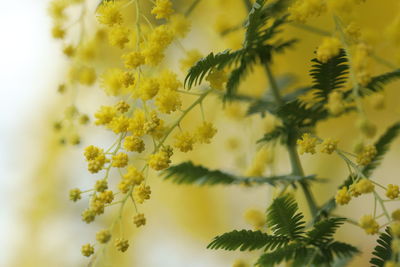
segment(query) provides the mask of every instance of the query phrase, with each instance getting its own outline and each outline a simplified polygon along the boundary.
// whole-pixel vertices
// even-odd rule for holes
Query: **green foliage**
[[[393,238],[388,227],[387,226],[384,233],[381,233],[377,242],[378,243],[372,253],[375,256],[369,261],[372,265],[372,267],[383,267],[386,261],[391,259],[392,255],[392,251],[391,244]]]
[[[216,54],[212,53],[198,61],[193,67],[191,67],[186,77],[184,82],[186,87],[190,88],[195,85],[200,84],[206,75],[214,68],[219,69],[223,69],[223,68],[231,65],[240,60],[242,52],[243,51],[239,50],[232,53],[229,49],[224,51]]]
[[[188,162],[184,162],[166,169],[163,173],[165,179],[170,180],[178,184],[214,185],[218,185],[225,184],[223,185],[236,184],[268,184],[274,186],[280,183],[292,183],[304,180],[314,180],[315,176],[302,177],[293,175],[287,175],[268,177],[240,177],[217,170],[210,170],[202,166],[196,165],[189,161]]]
[[[216,249],[235,250],[239,249],[242,251],[249,251],[257,249],[262,249],[266,250],[279,248],[286,245],[289,241],[289,238],[285,236],[277,236],[269,235],[260,231],[243,230],[239,231],[235,230],[234,231],[226,233],[220,236],[215,237],[213,241],[206,248],[212,249]]]
[[[310,241],[309,242],[314,245],[318,246],[325,243],[330,241],[335,231],[344,223],[345,219],[343,218],[330,218],[323,221],[317,222],[314,226],[314,227],[311,231],[307,232],[307,235]]]
[[[285,41],[281,40],[271,41],[279,32],[279,28],[286,22],[286,17],[276,18],[270,27],[265,27],[272,14],[271,10],[278,7],[270,5],[265,6],[265,0],[257,0],[252,7],[244,26],[246,30],[243,48],[235,51],[225,51],[215,55],[212,53],[195,64],[189,71],[185,79],[185,86],[190,88],[201,83],[205,76],[214,69],[222,69],[227,66],[234,65],[234,69],[230,74],[226,85],[227,89],[226,99],[232,97],[236,92],[240,82],[252,68],[256,63],[267,64],[271,62],[273,53],[280,53],[292,46],[296,41],[293,39]]]
[[[360,94],[365,95],[365,94],[369,94],[372,92],[377,92],[382,91],[385,85],[398,79],[400,79],[400,69],[397,69],[397,70],[379,75],[378,76],[374,76],[368,84],[361,90]]]
[[[372,173],[380,164],[384,156],[389,149],[390,145],[396,138],[400,133],[400,122],[397,122],[387,129],[386,131],[374,144],[377,150],[377,154],[373,157],[370,163],[362,168],[361,170],[366,177],[369,177]],[[330,212],[336,208],[335,198],[331,198],[320,208],[318,216],[315,218],[318,220],[323,216],[327,216]],[[352,183],[353,180],[351,176],[350,176],[338,187],[341,188],[345,186],[349,187]]]
[[[287,143],[288,135],[287,137],[287,132],[286,128],[281,126],[277,126],[274,130],[270,132],[265,134],[262,138],[257,141],[257,143],[264,142],[269,142],[280,139],[282,143]]]
[[[296,239],[301,236],[304,230],[304,226],[303,215],[297,212],[298,208],[297,204],[293,198],[288,196],[285,196],[280,198],[275,199],[269,208],[267,214],[267,224],[275,234],[282,235],[286,235],[292,239]]]
[[[321,266],[325,264],[330,264],[336,259],[347,259],[359,251],[356,248],[349,244],[337,241],[333,239],[333,235],[345,219],[341,218],[333,218],[325,220],[315,224],[308,232],[305,232],[305,222],[302,220],[303,216],[298,210],[297,204],[291,196],[283,196],[275,199],[267,211],[267,225],[271,230],[272,234],[267,234],[260,231],[250,231],[248,230],[234,231],[215,237],[213,241],[207,247],[211,249],[240,250],[248,250],[263,249],[265,253],[260,256],[256,264],[258,266],[267,267],[271,267],[284,261],[293,261],[293,266],[307,266],[313,264],[316,266]]]
[[[320,100],[318,104],[323,104],[327,103],[329,94],[335,90],[342,88],[346,83],[349,66],[345,51],[342,49],[338,55],[330,59],[325,63],[320,62],[315,58],[311,61],[315,63],[312,67],[310,74],[313,79],[313,88],[315,92],[315,96]]]
[[[375,169],[379,166],[384,156],[387,152],[389,149],[390,145],[400,133],[400,122],[397,122],[387,129],[385,133],[381,136],[375,144],[374,144],[377,150],[377,154],[375,155],[370,163],[362,169],[362,171],[366,176],[370,176]]]

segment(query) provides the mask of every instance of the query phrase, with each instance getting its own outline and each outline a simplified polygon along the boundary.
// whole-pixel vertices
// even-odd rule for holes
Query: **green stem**
[[[266,73],[268,77],[272,94],[273,94],[276,101],[280,106],[284,104],[281,96],[279,90],[277,83],[274,77],[270,68],[269,64],[267,63],[265,66]]]
[[[187,10],[184,14],[187,18],[192,12],[193,12],[196,7],[201,1],[202,0],[194,0]]]
[[[252,4],[250,0],[243,0],[244,3],[248,11],[250,11],[252,8]]]
[[[297,152],[296,141],[296,137],[292,135],[289,140],[287,147],[291,164],[292,170],[292,174],[304,177],[304,173],[299,156]],[[307,182],[301,180],[300,185],[304,194],[311,213],[314,218],[318,211],[318,209],[314,197],[311,191]],[[280,106],[284,104],[278,88],[277,83],[274,77],[270,68],[269,64],[265,64],[265,68],[273,95],[276,101]]]

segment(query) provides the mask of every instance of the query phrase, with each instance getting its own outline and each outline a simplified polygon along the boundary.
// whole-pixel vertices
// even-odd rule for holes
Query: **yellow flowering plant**
[[[390,146],[400,134],[400,121],[394,121],[385,129],[377,127],[372,121],[365,99],[375,97],[373,106],[382,109],[385,87],[400,78],[400,70],[378,55],[353,18],[353,11],[364,4],[362,0],[239,0],[230,6],[228,1],[117,0],[83,1],[51,0],[49,11],[54,24],[50,34],[62,44],[62,52],[69,59],[70,69],[57,91],[65,97],[67,106],[63,115],[54,125],[60,144],[85,145],[82,153],[90,176],[96,177],[88,188],[82,189],[75,186],[68,192],[71,202],[86,202],[80,216],[83,222],[101,225],[93,239],[81,247],[81,255],[88,257],[87,266],[108,266],[107,251],[129,252],[132,247],[142,245],[129,235],[132,228],[145,228],[150,222],[146,207],[158,190],[153,189],[151,177],[158,177],[176,184],[239,186],[250,188],[268,186],[274,189],[265,212],[250,208],[244,216],[254,230],[235,230],[218,235],[207,245],[209,249],[253,251],[248,262],[257,266],[350,266],[352,259],[363,251],[349,238],[340,241],[334,233],[347,224],[359,227],[368,235],[379,235],[376,248],[369,262],[375,267],[400,265],[400,211],[388,206],[399,201],[399,185],[394,181],[389,185],[382,184],[373,172],[381,163]],[[241,140],[258,150],[249,163],[242,159],[237,165],[243,169],[237,172],[226,170],[222,161],[212,168],[197,163],[192,153],[218,145],[224,126],[221,122],[230,116],[222,114],[221,110],[231,114],[243,130],[260,120],[270,120],[262,135],[256,140]],[[311,56],[300,65],[308,69],[310,85],[301,87],[287,75],[277,75],[276,63],[286,54],[295,53],[303,37],[286,32],[292,27],[318,35],[319,44],[300,52]],[[217,46],[208,52],[189,41],[193,34],[202,35],[201,30],[191,28],[206,22],[195,11],[210,6],[227,9],[226,17],[237,5],[245,15],[239,18],[217,20],[214,29],[219,39],[231,38],[228,47]],[[303,164],[308,159],[318,157],[338,158],[345,173],[335,193],[320,199],[315,192],[323,180],[317,172],[310,174]],[[329,136],[319,131],[319,126],[349,116],[362,138],[353,151],[347,149],[348,141],[335,136],[335,130]],[[373,198],[371,212],[358,218],[340,214],[343,204],[350,209],[355,198]],[[86,127],[96,126],[93,131],[108,133],[108,146],[86,137]],[[313,26],[307,21],[327,18],[334,22],[331,30]],[[277,155],[282,149],[287,156],[290,167],[278,168],[282,161]],[[385,65],[390,71],[378,74],[372,72],[374,63]],[[79,9],[80,13],[76,22],[69,20],[69,11]],[[400,23],[398,17],[388,31],[390,35],[395,35]],[[87,109],[80,101],[97,99]],[[232,266],[249,266],[246,261],[239,259]],[[234,149],[241,143],[232,139],[229,146]],[[306,209],[301,204],[300,193],[304,196]],[[344,135],[352,130],[340,127]],[[109,216],[103,222],[100,216]],[[257,87],[264,87],[260,94]]]

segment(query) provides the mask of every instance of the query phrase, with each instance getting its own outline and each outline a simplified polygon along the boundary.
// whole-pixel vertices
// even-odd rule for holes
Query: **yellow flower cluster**
[[[142,173],[136,169],[137,168],[133,166],[129,166],[127,169],[127,172],[122,176],[122,180],[120,182],[118,186],[120,191],[123,193],[127,193],[132,187],[132,186],[141,184],[144,179],[144,177]]]
[[[157,19],[164,19],[162,18],[168,19],[170,16],[174,11],[172,7],[172,4],[170,0],[156,0],[155,5],[151,11],[151,13],[155,15]]]
[[[96,173],[100,171],[103,167],[106,162],[106,158],[104,153],[103,150],[98,148],[94,146],[90,146],[85,149],[85,150],[84,154],[88,163],[88,170],[92,173]]]
[[[244,216],[247,222],[253,226],[256,230],[262,229],[265,226],[266,222],[265,214],[259,210],[255,209],[250,209],[245,212]]]
[[[369,146],[365,146],[362,150],[361,153],[358,154],[357,159],[357,163],[364,166],[368,165],[376,155],[377,153],[377,151],[374,145],[367,145]]]
[[[341,45],[340,41],[336,38],[332,37],[327,37],[322,40],[322,44],[317,48],[316,54],[317,58],[320,62],[325,63],[330,59],[338,55],[340,51]]]
[[[374,191],[374,186],[372,182],[368,179],[364,178],[362,179],[356,183],[351,185],[350,187],[350,191],[351,195],[357,197],[362,194],[365,194],[370,193]]]
[[[342,187],[337,193],[335,197],[335,199],[336,203],[340,205],[344,205],[349,203],[351,199],[351,196],[349,192],[348,191],[347,187]]]
[[[82,255],[86,256],[87,257],[91,256],[94,252],[94,247],[90,244],[87,244],[83,245],[81,249]]]
[[[133,217],[134,224],[136,225],[136,227],[144,226],[146,223],[146,219],[143,213],[140,213],[136,215]]]
[[[99,243],[104,244],[108,242],[111,238],[111,234],[109,230],[102,230],[96,233],[96,239]]]
[[[101,5],[100,4],[97,10],[97,18],[99,22],[105,25],[110,26],[122,24],[123,20],[120,10],[122,3],[123,2],[116,0],[118,1],[103,1]]]
[[[316,150],[315,149],[318,142],[318,139],[314,137],[313,137],[308,133],[304,133],[301,139],[297,140],[297,144],[299,145],[299,153],[301,154],[308,153],[315,154],[316,152]]]
[[[358,81],[362,86],[366,86],[371,80],[372,77],[370,69],[371,64],[369,59],[370,51],[371,50],[368,46],[363,43],[360,43],[356,45],[356,46],[353,57],[353,66],[356,73],[356,76]]]
[[[386,191],[386,196],[390,199],[394,199],[398,198],[400,193],[399,188],[399,186],[397,185],[389,184]]]
[[[360,219],[359,223],[360,227],[364,229],[367,234],[372,235],[378,233],[379,229],[379,225],[373,217],[372,215],[365,215]]]
[[[225,83],[226,83],[228,78],[227,74],[225,70],[222,70],[214,69],[207,75],[206,80],[210,83],[210,87],[217,90],[223,90],[224,88]]]
[[[298,22],[305,23],[308,18],[320,16],[322,13],[326,11],[326,6],[325,1],[317,0],[297,0],[295,3],[290,6],[288,10],[290,15],[289,18],[290,19]]]
[[[119,239],[116,239],[115,243],[115,247],[121,252],[125,252],[129,248],[129,244],[128,240],[124,239],[117,238]]]
[[[168,146],[161,149],[160,151],[149,156],[148,163],[151,168],[158,171],[158,170],[162,170],[168,168],[170,163],[171,163],[170,157],[172,156],[173,152],[172,153],[172,148]]]
[[[343,96],[342,92],[338,91],[333,91],[333,92],[329,94],[328,99],[327,108],[330,114],[331,114],[334,116],[340,115],[344,110],[345,108],[345,104],[343,100]]]
[[[321,152],[329,154],[331,154],[337,149],[337,145],[339,141],[331,138],[328,138],[323,141],[322,146]]]
[[[150,186],[146,186],[143,182],[138,185],[134,187],[134,200],[141,204],[146,200],[150,199],[150,197],[151,191]]]

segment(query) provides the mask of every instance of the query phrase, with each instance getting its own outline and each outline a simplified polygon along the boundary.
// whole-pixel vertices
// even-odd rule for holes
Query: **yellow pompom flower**
[[[208,122],[203,122],[202,125],[199,126],[196,131],[196,138],[200,143],[204,143],[208,144],[212,141],[211,140],[217,132],[217,130],[213,125],[212,123]]]
[[[76,188],[69,190],[69,197],[71,201],[75,202],[81,199],[81,193],[82,193],[80,189]]]
[[[95,219],[96,214],[93,210],[89,209],[87,209],[83,211],[81,215],[83,221],[87,223],[90,223],[94,221]]]
[[[288,8],[289,14],[290,14],[289,19],[293,20],[298,22],[305,23],[308,18],[320,16],[321,14],[322,13],[326,11],[326,6],[325,1],[317,0],[297,0],[295,3]]]
[[[182,104],[179,93],[178,92],[167,89],[163,89],[158,92],[157,97],[155,101],[155,104],[160,112],[167,114],[169,114],[181,108]]]
[[[141,204],[146,200],[150,199],[151,191],[150,186],[146,186],[142,181],[142,183],[134,187],[134,200]]]
[[[373,217],[372,215],[365,215],[360,219],[359,223],[360,227],[364,229],[367,234],[372,235],[378,233],[379,229],[379,225]]]
[[[148,100],[149,100],[156,96],[159,90],[159,83],[157,79],[153,78],[143,78],[143,80],[141,80],[140,85],[137,92],[138,97],[145,101]]]
[[[88,257],[92,255],[93,253],[94,255],[94,247],[90,244],[86,244],[82,246],[81,251],[82,255]]]
[[[96,121],[95,122],[96,125],[106,125],[112,121],[116,114],[116,111],[114,107],[106,106],[101,106],[100,109],[95,114]]]
[[[122,239],[118,238],[117,240],[116,238],[115,245],[118,251],[123,252],[124,252],[129,248],[129,244],[128,240],[124,239]]]
[[[273,151],[270,150],[272,149],[266,146],[263,146],[262,148],[258,150],[253,160],[246,170],[245,175],[248,176],[258,177],[262,176],[268,164],[272,164],[274,159],[273,155]]]
[[[262,228],[266,223],[266,218],[265,213],[255,209],[250,209],[245,212],[244,216],[247,222],[253,226],[254,228],[258,230]]]
[[[125,73],[122,69],[112,68],[105,71],[100,80],[100,86],[104,89],[107,94],[113,96],[117,96],[122,94],[126,92],[124,89],[125,88],[124,79]]]
[[[174,146],[177,148],[182,152],[187,152],[192,150],[193,149],[193,145],[195,142],[196,141],[194,136],[188,132],[181,132],[177,134],[174,136],[175,140]]]
[[[95,158],[91,160],[89,160],[88,164],[88,168],[89,172],[94,173],[96,173],[100,171],[103,167],[106,162],[106,158],[103,152],[102,152]]]
[[[99,154],[103,153],[103,150],[99,148],[92,145],[86,147],[84,151],[84,155],[87,160],[92,160],[96,158]]]
[[[111,238],[111,234],[109,230],[105,229],[106,230],[102,230],[96,233],[96,239],[99,243],[104,244],[108,242]]]
[[[53,38],[58,39],[62,39],[64,38],[66,33],[64,29],[63,29],[61,25],[55,24],[57,25],[54,25],[51,31]]]
[[[214,69],[207,75],[206,80],[210,83],[210,87],[214,89],[220,90],[224,90],[224,86],[227,81],[228,77],[226,71],[222,70]]]
[[[248,264],[242,260],[240,259],[237,260],[236,259],[232,266],[233,267],[248,267]]]
[[[127,117],[123,115],[119,115],[121,116],[115,116],[112,120],[107,126],[110,129],[116,134],[125,132],[128,130],[130,123],[130,119]]]
[[[336,38],[331,37],[327,37],[323,39],[322,43],[318,48],[316,54],[317,54],[317,58],[320,62],[325,63],[330,59],[338,55],[340,51],[341,45],[340,41]]]
[[[301,154],[308,153],[315,154],[316,152],[316,150],[315,149],[318,142],[317,138],[313,137],[309,134],[308,133],[304,133],[302,136],[302,139],[297,140],[297,145],[299,145],[299,153]]]
[[[151,168],[158,171],[161,170],[168,168],[171,162],[170,158],[172,154],[172,150],[170,154],[166,151],[160,151],[156,153],[149,156],[148,163]]]
[[[173,72],[169,70],[163,70],[160,74],[158,78],[160,89],[162,89],[174,91],[178,90],[182,85],[182,84],[178,79],[177,75]]]
[[[391,232],[396,238],[400,238],[400,222],[394,222],[390,225],[391,231]]]
[[[149,38],[149,42],[155,44],[157,44],[161,49],[165,49],[172,42],[174,37],[173,32],[169,26],[167,25],[162,25],[158,26],[150,33]]]
[[[84,62],[90,63],[91,62],[96,58],[97,52],[97,45],[95,41],[88,41],[90,42],[86,42],[77,47],[77,57]]]
[[[146,133],[145,128],[146,119],[144,111],[140,109],[135,109],[135,110],[131,119],[130,118],[130,123],[128,129],[128,131],[132,132],[133,135],[138,137],[142,136]]]
[[[126,153],[120,152],[112,157],[112,167],[122,168],[126,166],[127,166],[128,162],[128,155]]]
[[[141,52],[134,51],[124,55],[122,57],[124,60],[125,67],[130,69],[134,69],[144,64],[145,62],[145,58]]]
[[[131,181],[133,185],[134,184],[137,185],[141,183],[144,179],[144,178],[143,174],[139,171],[138,171],[136,167],[132,166],[128,166],[127,171],[128,172],[123,175],[123,179],[125,179]]]
[[[170,26],[174,34],[175,35],[182,38],[186,36],[190,29],[190,25],[191,26],[189,21],[185,16],[181,14],[178,14],[171,17]]]
[[[130,31],[127,27],[121,26],[117,25],[119,26],[113,26],[109,31],[108,35],[109,43],[113,46],[115,46],[121,49],[123,49],[125,46],[129,41],[129,37]]]
[[[125,113],[129,111],[130,105],[124,101],[119,101],[115,106],[116,110],[121,113]]]
[[[321,145],[322,147],[321,152],[324,153],[331,154],[337,149],[337,145],[339,141],[338,140],[334,140],[331,138],[326,138]]]
[[[130,136],[126,137],[123,145],[126,150],[129,151],[134,151],[140,153],[144,151],[145,149],[145,145],[142,139],[136,136]]]
[[[328,99],[327,108],[330,114],[334,116],[336,116],[340,114],[344,111],[345,107],[345,104],[343,100],[343,96],[342,92],[338,91],[333,91],[333,92],[329,94]]]
[[[51,17],[55,20],[62,20],[66,18],[65,11],[66,7],[68,6],[68,2],[64,0],[54,0],[50,2],[50,3],[48,11]]]
[[[361,153],[358,154],[357,159],[357,163],[364,166],[368,165],[376,155],[377,153],[377,151],[374,145],[367,145],[369,146],[365,146],[362,150]]]
[[[359,194],[365,194],[373,192],[374,188],[374,186],[370,180],[365,178],[364,178],[357,182],[354,188]]]
[[[121,2],[115,1],[102,1],[101,5],[98,7],[97,12],[97,18],[99,22],[103,24],[108,26],[112,26],[116,24],[121,24],[123,20],[120,12]]]
[[[347,187],[342,187],[341,189],[337,191],[335,198],[336,203],[340,205],[344,205],[349,203],[351,199],[351,196],[348,191]]]
[[[396,209],[396,210],[392,212],[391,216],[393,220],[398,221],[400,221],[400,209]]]
[[[151,66],[156,66],[164,59],[164,55],[162,47],[159,46],[161,45],[154,43],[148,43],[146,47],[142,50],[142,53],[145,58],[145,63]]]
[[[399,186],[397,185],[389,184],[386,191],[386,196],[390,199],[394,199],[398,198],[400,193],[399,188]]]
[[[151,15],[152,14],[156,16],[156,19],[164,19],[162,18],[168,19],[170,16],[174,11],[172,7],[172,4],[170,0],[156,0],[155,5],[151,11]]]
[[[109,190],[107,191],[102,192],[98,195],[98,199],[106,204],[111,204],[114,199],[114,195],[113,191]]]
[[[76,50],[74,46],[72,45],[65,45],[63,48],[63,54],[67,56],[68,57],[73,57],[75,54]]]
[[[190,50],[186,52],[186,57],[181,59],[179,62],[181,71],[186,73],[186,71],[190,68],[203,57],[201,53],[197,50]]]
[[[143,213],[140,213],[136,215],[133,217],[134,224],[136,225],[136,227],[144,226],[146,223],[146,219]]]
[[[97,180],[95,184],[94,188],[96,192],[104,192],[107,188],[108,190],[108,184],[107,180],[103,179],[99,180]]]
[[[80,84],[89,86],[93,85],[96,80],[96,73],[93,67],[81,67],[79,71],[78,80]]]

